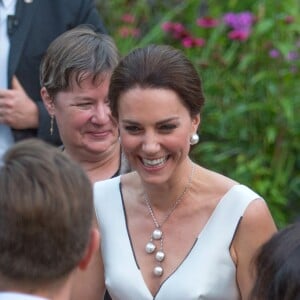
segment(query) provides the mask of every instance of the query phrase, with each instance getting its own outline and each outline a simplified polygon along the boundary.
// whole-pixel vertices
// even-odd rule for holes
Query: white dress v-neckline
[[[245,210],[251,201],[261,197],[243,185],[235,185],[221,198],[187,255],[174,271],[161,284],[155,295],[152,295],[138,266],[128,229],[126,214],[121,192],[120,176],[110,180],[96,183],[94,190],[96,215],[100,226],[102,238],[101,246],[105,271],[106,285],[113,299],[165,300],[194,299],[218,299],[231,300],[240,299],[236,282],[235,266],[231,258],[229,248],[239,222]]]

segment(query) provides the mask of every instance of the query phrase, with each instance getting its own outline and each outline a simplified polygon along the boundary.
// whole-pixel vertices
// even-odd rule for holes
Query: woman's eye
[[[89,102],[83,102],[81,103],[76,104],[77,107],[82,108],[88,108],[93,104]]]
[[[177,125],[173,124],[163,124],[165,125],[161,125],[159,128],[159,130],[164,131],[171,131],[177,127]]]
[[[132,125],[129,125],[124,127],[126,131],[130,132],[131,133],[138,133],[140,130],[140,128],[136,126]]]

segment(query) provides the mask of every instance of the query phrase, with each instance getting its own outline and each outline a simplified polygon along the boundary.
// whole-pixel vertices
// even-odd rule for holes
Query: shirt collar
[[[18,0],[2,0],[2,5],[6,8],[10,7],[15,6],[15,5],[17,1]]]
[[[44,298],[38,296],[26,294],[14,292],[0,292],[0,299],[11,300],[18,300],[16,299],[25,300],[46,300],[48,299]]]

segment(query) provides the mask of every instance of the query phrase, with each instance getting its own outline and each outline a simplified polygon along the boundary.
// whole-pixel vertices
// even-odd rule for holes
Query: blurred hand
[[[27,94],[18,80],[17,77],[13,76],[12,83],[12,89],[0,89],[0,123],[6,124],[12,128],[17,129],[38,128],[38,110],[37,106],[31,98],[29,98]]]

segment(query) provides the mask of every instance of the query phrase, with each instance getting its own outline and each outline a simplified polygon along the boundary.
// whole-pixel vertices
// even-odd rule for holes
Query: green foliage
[[[279,227],[284,226],[300,215],[300,76],[300,0],[228,1],[168,1],[142,0],[137,1],[116,0],[112,1],[99,1],[99,10],[110,33],[115,39],[122,55],[134,48],[152,43],[167,43],[182,49],[193,62],[202,78],[206,99],[206,104],[201,117],[201,141],[192,154],[195,160],[207,167],[222,173],[242,183],[250,186],[265,198]],[[222,21],[224,13],[237,12],[250,11],[255,19],[250,36],[243,41],[233,40],[228,37],[229,27]],[[205,46],[185,48],[180,40],[176,40],[162,30],[162,24],[167,21],[182,23],[191,36],[204,39]],[[198,26],[195,20],[204,16],[209,16],[220,21],[216,27],[206,28]],[[139,35],[122,37],[120,30],[123,26],[140,30]],[[131,23],[122,22],[122,17],[126,12],[136,17]]]

